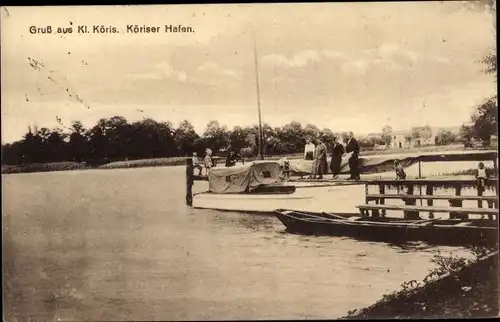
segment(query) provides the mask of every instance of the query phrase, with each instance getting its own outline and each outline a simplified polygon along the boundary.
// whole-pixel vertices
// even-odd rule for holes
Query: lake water
[[[192,320],[249,319],[332,319],[346,315],[348,310],[365,307],[379,300],[383,295],[399,289],[402,282],[422,279],[433,266],[429,259],[439,250],[465,253],[461,248],[429,247],[423,244],[402,247],[381,243],[361,242],[344,238],[298,236],[284,233],[282,224],[276,218],[188,208],[185,202],[184,167],[154,168],[80,171],[2,175],[3,194],[4,316],[6,321]]]

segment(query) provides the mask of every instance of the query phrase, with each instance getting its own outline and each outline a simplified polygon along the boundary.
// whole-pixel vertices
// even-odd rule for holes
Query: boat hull
[[[335,185],[313,186],[296,186],[294,192],[285,194],[261,193],[224,194],[202,193],[195,194],[193,197],[193,207],[196,208],[251,212],[268,212],[272,213],[277,209],[291,209],[299,211],[336,212],[345,213],[354,212],[358,212],[357,206],[364,200],[365,190],[364,185],[356,184],[351,185]]]
[[[430,244],[443,245],[494,245],[498,243],[498,230],[494,221],[480,220],[472,221],[470,226],[457,226],[460,220],[444,220],[433,223],[404,222],[397,219],[391,222],[389,218],[381,218],[381,220],[356,218],[355,220],[322,218],[321,217],[293,211],[276,211],[275,215],[285,226],[287,232],[292,233],[311,235],[324,235],[348,237],[363,240],[397,243],[404,243],[410,241],[423,241]]]

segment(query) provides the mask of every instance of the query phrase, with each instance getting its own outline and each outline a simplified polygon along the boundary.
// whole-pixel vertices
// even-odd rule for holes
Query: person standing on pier
[[[304,159],[307,160],[314,160],[315,156],[315,147],[314,143],[311,142],[311,139],[307,138],[306,140],[306,144],[304,150]]]
[[[226,159],[225,167],[231,167],[236,165],[236,158],[237,158],[235,153],[233,149],[231,149]]]
[[[350,154],[349,158],[350,176],[349,180],[359,180],[360,178],[359,167],[359,158],[360,148],[359,144],[353,135],[352,131],[348,132],[348,141],[346,147],[346,152]]]
[[[338,142],[337,138],[333,136],[333,143],[331,156],[330,169],[333,175],[333,179],[336,179],[341,170],[341,165],[342,157],[345,152],[344,146]]]
[[[197,152],[193,152],[192,156],[192,160],[193,170],[194,172],[194,169],[198,169],[199,173],[198,174],[200,177],[202,174],[202,166],[200,164],[197,154]]]
[[[317,179],[321,179],[323,178],[323,174],[326,173],[328,165],[327,164],[327,148],[325,144],[323,143],[321,139],[318,139],[318,144],[316,148],[315,155],[315,166],[316,170],[313,177],[314,178],[318,175]]]
[[[206,174],[207,176],[210,169],[211,169],[213,165],[212,158],[212,150],[208,148],[205,151],[205,155],[206,153],[204,160],[206,170]]]

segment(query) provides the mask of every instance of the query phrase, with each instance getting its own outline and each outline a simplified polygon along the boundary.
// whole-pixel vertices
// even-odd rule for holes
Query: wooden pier
[[[487,181],[485,189],[490,189],[495,191],[495,195],[484,196],[482,191],[476,189],[477,195],[461,195],[464,188],[476,188],[476,180],[468,179],[425,179],[391,180],[382,179],[366,180],[359,183],[365,184],[365,204],[357,206],[363,216],[372,216],[374,217],[385,216],[387,210],[403,211],[405,219],[419,219],[421,211],[429,214],[429,219],[434,219],[434,213],[449,213],[451,218],[461,218],[466,219],[470,215],[487,215],[492,220],[494,216],[498,219],[498,178],[492,178]],[[455,194],[444,195],[434,194],[439,188],[449,189],[453,189]],[[434,200],[448,200],[449,207],[438,206],[434,206]],[[472,200],[477,201],[477,207],[463,207],[463,201]],[[396,200],[401,200],[403,204],[399,205],[388,205],[384,202],[389,199]],[[385,192],[390,188],[396,188],[404,193],[389,194]],[[374,194],[368,192],[371,186],[378,186],[378,193]],[[486,202],[487,208],[483,207],[483,202]],[[422,188],[425,188],[425,194],[422,194]],[[420,193],[415,193],[418,187]],[[420,205],[416,205],[418,200],[420,200]],[[426,203],[425,207],[423,204],[424,200]]]

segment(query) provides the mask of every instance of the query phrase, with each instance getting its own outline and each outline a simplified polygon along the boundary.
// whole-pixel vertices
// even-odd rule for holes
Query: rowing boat
[[[497,220],[481,219],[469,219],[465,220],[453,219],[406,220],[402,218],[395,218],[381,217],[377,218],[361,216],[355,213],[316,213],[282,209],[274,211],[276,217],[284,224],[287,232],[300,234],[342,236],[365,240],[399,243],[411,241],[423,241],[430,244],[443,245],[495,245],[498,241],[498,224]]]

